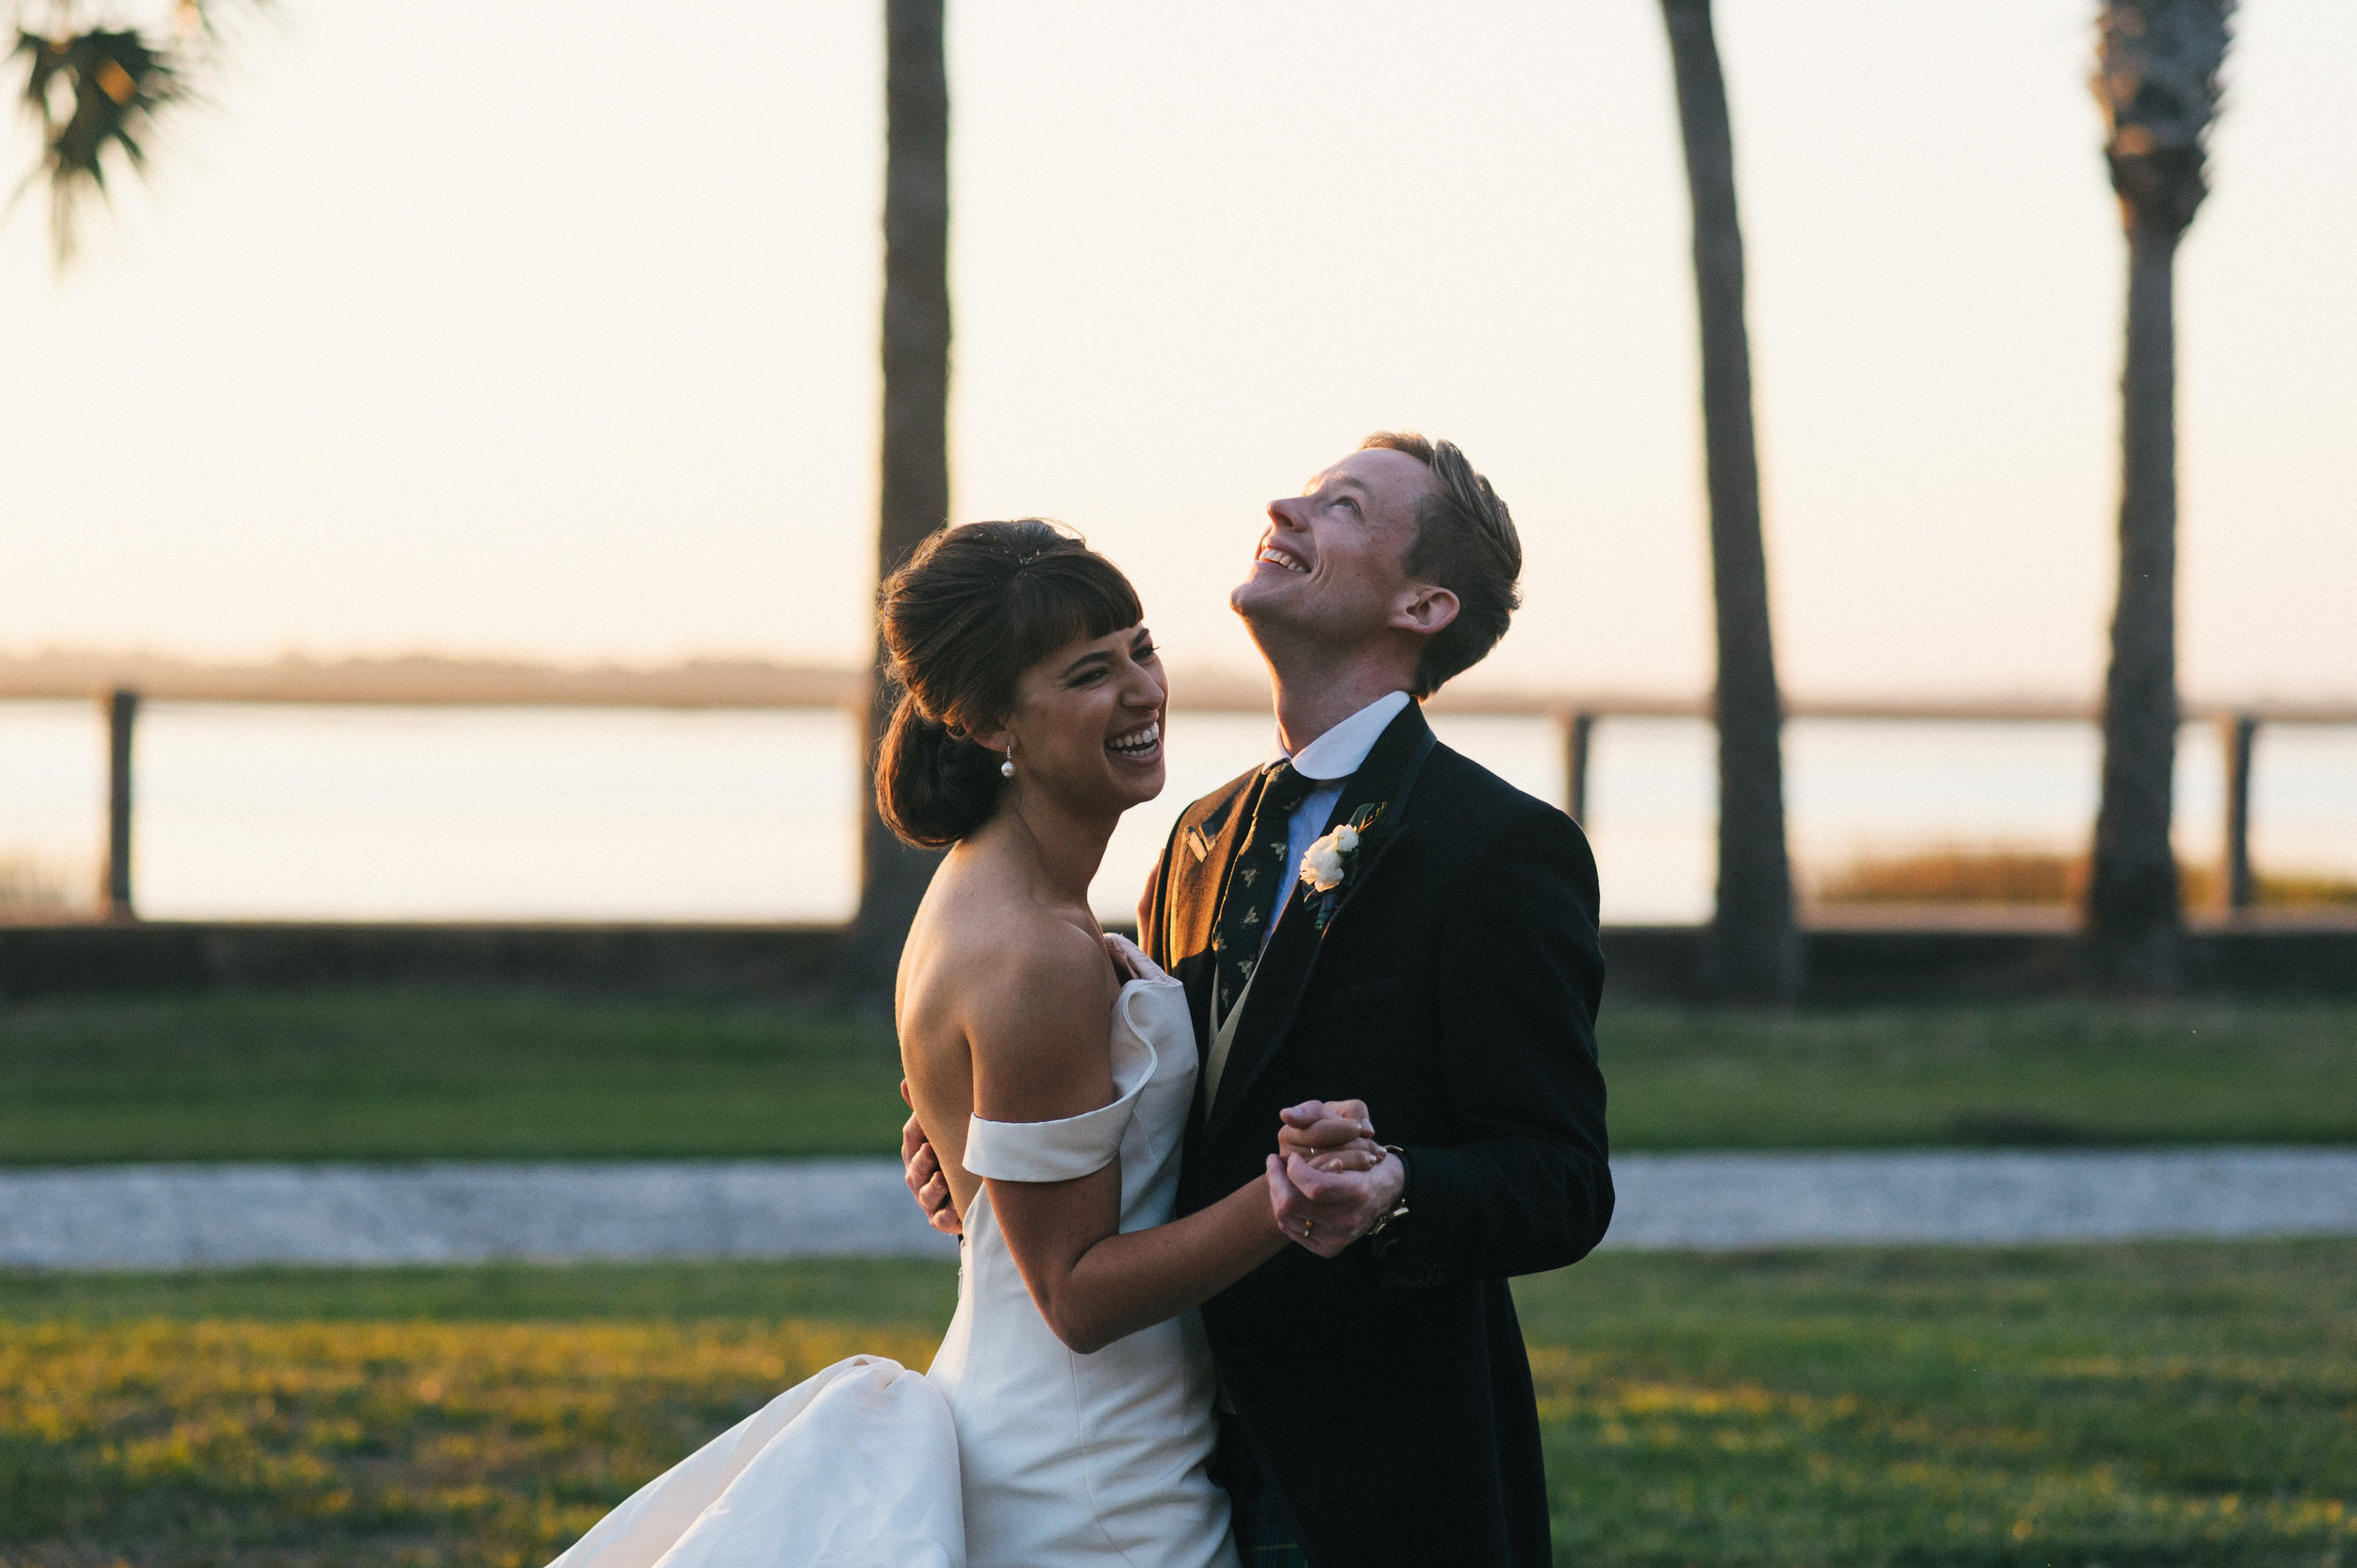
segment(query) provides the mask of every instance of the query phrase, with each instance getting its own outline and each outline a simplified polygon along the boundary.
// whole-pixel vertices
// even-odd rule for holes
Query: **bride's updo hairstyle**
[[[889,679],[900,692],[877,756],[875,785],[880,815],[900,838],[918,847],[946,847],[980,829],[997,808],[1003,755],[970,739],[973,730],[996,728],[1013,712],[1019,678],[1029,667],[1072,642],[1107,636],[1142,621],[1142,603],[1126,576],[1074,532],[1044,520],[976,522],[934,533],[882,587],[879,609]]]

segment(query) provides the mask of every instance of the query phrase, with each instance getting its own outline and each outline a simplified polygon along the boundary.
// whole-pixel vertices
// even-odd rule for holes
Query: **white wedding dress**
[[[1067,1349],[1042,1320],[997,1226],[985,1188],[965,1213],[959,1306],[930,1371],[922,1377],[882,1358],[852,1357],[796,1386],[633,1494],[551,1568],[1235,1568],[1227,1496],[1206,1474],[1214,1438],[1212,1370],[1199,1317],[1192,1311],[1085,1356]],[[1121,1231],[1143,1230],[1169,1219],[1198,1060],[1182,986],[1159,973],[1125,984],[1114,1006],[1111,1043],[1115,1099],[1083,1115],[1042,1124],[971,1121],[964,1164],[974,1174],[1007,1182],[1068,1180],[1121,1162]]]

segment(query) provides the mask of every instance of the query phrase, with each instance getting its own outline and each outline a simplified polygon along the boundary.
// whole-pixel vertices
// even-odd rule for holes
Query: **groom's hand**
[[[1327,1259],[1337,1256],[1397,1206],[1406,1189],[1406,1168],[1401,1159],[1386,1158],[1365,1170],[1324,1171],[1297,1154],[1269,1155],[1266,1165],[1276,1222],[1288,1238]]]
[[[962,1224],[935,1153],[914,1114],[904,1124],[901,1147],[905,1182],[932,1229],[948,1235],[962,1235]],[[904,1102],[909,1097],[905,1079],[900,1086]]]

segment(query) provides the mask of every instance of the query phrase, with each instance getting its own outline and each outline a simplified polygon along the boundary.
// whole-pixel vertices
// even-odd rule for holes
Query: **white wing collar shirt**
[[[1297,774],[1316,784],[1288,817],[1287,877],[1281,881],[1272,916],[1280,916],[1308,849],[1324,834],[1326,823],[1346,786],[1385,730],[1411,700],[1406,691],[1394,691],[1376,701],[1317,737],[1289,757]],[[1272,763],[1288,758],[1280,739],[1266,761]],[[1277,920],[1273,917],[1265,930],[1272,934]]]

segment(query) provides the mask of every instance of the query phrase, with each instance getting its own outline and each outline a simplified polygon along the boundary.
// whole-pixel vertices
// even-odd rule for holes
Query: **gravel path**
[[[498,1258],[768,1258],[835,1255],[955,1256],[955,1246],[919,1222],[892,1162],[352,1165],[153,1165],[0,1172],[0,1266],[78,1269],[204,1267],[266,1263],[372,1264],[463,1263]],[[2357,1148],[2214,1148],[2127,1151],[1630,1155],[1613,1162],[1620,1202],[1607,1247],[1724,1249],[1795,1244],[1998,1243],[2301,1233],[2357,1234]]]
[[[1612,1162],[1619,1204],[1607,1247],[1729,1249],[1789,1244],[1994,1244],[2284,1234],[2357,1234],[2357,1148],[2221,1148],[2112,1151],[1902,1151],[1817,1154],[1709,1154],[1623,1157]]]
[[[371,1165],[149,1165],[0,1173],[0,1264],[66,1268],[176,1268],[278,1263],[367,1264],[468,1263],[498,1258],[767,1258],[832,1255],[956,1255],[956,1244],[923,1224],[901,1181],[897,1161],[845,1161]]]

